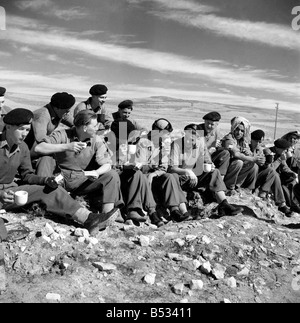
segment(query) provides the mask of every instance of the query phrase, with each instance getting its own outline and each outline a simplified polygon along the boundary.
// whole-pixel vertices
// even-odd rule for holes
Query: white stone
[[[148,284],[152,285],[156,282],[155,281],[156,274],[152,273],[148,273],[148,274],[144,276],[143,280]]]
[[[43,238],[46,242],[50,243],[51,239],[50,237],[43,235],[42,236],[42,240]]]
[[[195,270],[199,268],[201,266],[201,262],[199,260],[195,259],[192,261],[192,265],[193,264]]]
[[[186,299],[183,299],[179,302],[182,303],[189,303],[188,299],[184,298]]]
[[[200,271],[205,274],[209,274],[210,273],[212,269],[211,270],[211,265],[209,261],[207,261],[203,263],[200,267]]]
[[[93,266],[97,268],[101,271],[110,271],[115,270],[118,268],[113,264],[106,263],[100,262],[95,262],[94,261]]]
[[[88,230],[83,228],[76,228],[74,232],[74,235],[78,237],[82,237],[87,238],[90,236]]]
[[[202,237],[202,242],[206,244],[210,244],[211,242],[210,238],[205,235]]]
[[[175,285],[174,284],[173,289],[174,293],[180,295],[183,293],[184,288],[184,284],[183,283],[179,283]]]
[[[173,241],[179,245],[177,246],[183,247],[185,245],[185,241],[179,238],[178,238],[175,240]]]
[[[230,303],[232,302],[228,299],[224,298],[223,303]]]
[[[78,242],[80,243],[84,243],[86,239],[85,237],[81,236],[79,237],[78,238]]]
[[[150,245],[150,241],[149,237],[142,235],[140,236],[139,237],[139,242],[141,246],[146,247]]]
[[[57,226],[57,227],[54,228],[55,231],[59,234],[63,234],[67,232],[67,230],[65,228]]]
[[[225,279],[225,281],[227,285],[228,286],[232,288],[236,288],[237,287],[236,280],[234,277],[230,277],[230,278]]]
[[[50,236],[51,239],[53,240],[57,240],[61,237],[60,236],[57,232],[53,232]]]
[[[244,268],[236,274],[239,276],[248,276],[250,271],[247,267],[244,267]]]
[[[186,239],[186,241],[190,242],[196,239],[198,237],[194,235],[187,235],[185,239]]]
[[[225,274],[226,269],[227,268],[219,264],[216,264],[214,268],[212,270],[212,275],[217,279],[223,279]]]
[[[42,230],[42,234],[46,236],[49,236],[55,232],[53,228],[50,224],[46,223],[44,228]]]
[[[60,303],[61,299],[61,296],[59,294],[53,293],[47,293],[46,298],[48,300],[55,301],[59,301]]]
[[[97,238],[93,237],[89,237],[88,240],[89,238],[89,244],[90,242],[93,246],[94,245],[98,244],[99,240]]]
[[[199,290],[203,289],[204,284],[203,283],[201,280],[192,280],[190,283],[190,289],[195,290]]]

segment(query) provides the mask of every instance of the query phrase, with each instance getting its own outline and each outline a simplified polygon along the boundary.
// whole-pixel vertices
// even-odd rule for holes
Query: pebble
[[[59,294],[53,293],[47,293],[46,298],[48,300],[52,301],[56,301],[60,302],[61,300],[61,296]]]
[[[147,273],[149,274],[145,275],[143,279],[144,281],[145,282],[150,285],[152,285],[156,282],[155,281],[156,274],[152,273]]]

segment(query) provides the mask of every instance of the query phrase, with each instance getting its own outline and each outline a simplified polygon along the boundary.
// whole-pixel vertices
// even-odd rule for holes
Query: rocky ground
[[[229,202],[244,206],[243,215],[214,219],[217,203],[212,203],[203,208],[200,203],[190,204],[190,213],[199,215],[199,219],[181,223],[170,222],[159,229],[147,222],[139,226],[116,223],[98,234],[96,238],[90,238],[85,230],[75,227],[73,223],[50,216],[39,217],[24,213],[1,213],[9,231],[24,226],[31,230],[26,238],[12,242],[2,242],[5,256],[7,279],[6,291],[0,294],[0,303],[51,303],[55,302],[68,303],[246,303],[296,303],[300,301],[300,221],[300,214],[294,214],[292,218],[286,218],[277,209],[272,201],[262,199],[243,190],[239,195],[228,197]]]

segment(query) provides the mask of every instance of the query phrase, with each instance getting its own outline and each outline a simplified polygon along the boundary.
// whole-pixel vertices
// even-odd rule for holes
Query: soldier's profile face
[[[4,106],[5,98],[3,97],[4,98],[0,98],[0,108],[2,108]]]

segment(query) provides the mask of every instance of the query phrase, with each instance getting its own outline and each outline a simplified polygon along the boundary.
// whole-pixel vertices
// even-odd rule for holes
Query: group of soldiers
[[[218,202],[216,217],[233,216],[243,212],[243,208],[229,203],[227,197],[238,193],[242,188],[252,193],[256,192],[262,199],[273,198],[278,208],[285,216],[290,217],[295,212],[300,213],[300,189],[298,178],[300,161],[294,152],[300,137],[299,131],[292,131],[277,139],[271,147],[264,146],[265,133],[261,128],[251,132],[249,121],[240,115],[231,119],[231,128],[228,134],[221,136],[218,126],[222,116],[215,110],[204,115],[202,124],[196,123],[185,125],[180,136],[174,137],[173,127],[170,121],[164,118],[160,118],[154,121],[150,130],[142,126],[130,117],[133,107],[133,100],[123,100],[118,106],[118,110],[109,116],[104,104],[107,97],[107,87],[102,84],[95,84],[90,89],[90,98],[76,105],[76,98],[67,92],[54,93],[47,105],[33,111],[23,108],[11,109],[4,105],[6,89],[0,86],[0,208],[9,211],[17,211],[20,206],[16,203],[15,192],[22,190],[28,192],[28,199],[22,209],[37,203],[48,213],[68,217],[94,235],[115,222],[139,224],[146,221],[148,216],[153,225],[160,227],[169,221],[179,222],[198,219],[187,211],[188,200],[193,198],[195,193],[202,195],[204,203]],[[2,218],[0,218],[0,241],[7,239],[7,232]],[[0,249],[0,271],[4,264],[3,253]],[[81,195],[87,202],[86,206],[78,201]]]
[[[77,104],[74,96],[66,92],[55,93],[48,104],[33,111],[24,108],[8,109],[3,105],[5,97],[5,88],[0,88],[0,207],[8,211],[18,209],[14,197],[15,191],[24,190],[28,192],[27,206],[38,202],[48,213],[70,217],[94,235],[115,221],[125,223],[129,220],[138,225],[149,217],[151,223],[159,227],[170,221],[180,222],[194,219],[187,210],[188,200],[196,192],[205,196],[204,201],[216,201],[218,205],[218,217],[226,215],[231,216],[243,212],[243,208],[229,204],[227,197],[236,194],[243,188],[251,192],[257,192],[262,199],[272,196],[279,210],[289,217],[295,212],[300,212],[299,202],[300,192],[298,181],[298,161],[294,154],[294,150],[300,135],[297,131],[293,131],[276,140],[271,148],[263,145],[265,133],[260,129],[250,132],[251,123],[246,119],[239,116],[232,119],[230,132],[222,137],[218,128],[221,117],[220,113],[213,111],[204,115],[202,124],[186,124],[180,137],[174,139],[172,123],[163,117],[154,121],[150,130],[146,129],[130,117],[133,107],[133,100],[124,100],[118,106],[118,110],[109,116],[105,107],[108,88],[102,84],[95,84],[90,89],[88,99]],[[86,208],[77,201],[80,195],[88,202]],[[56,178],[59,173],[62,179]]]

